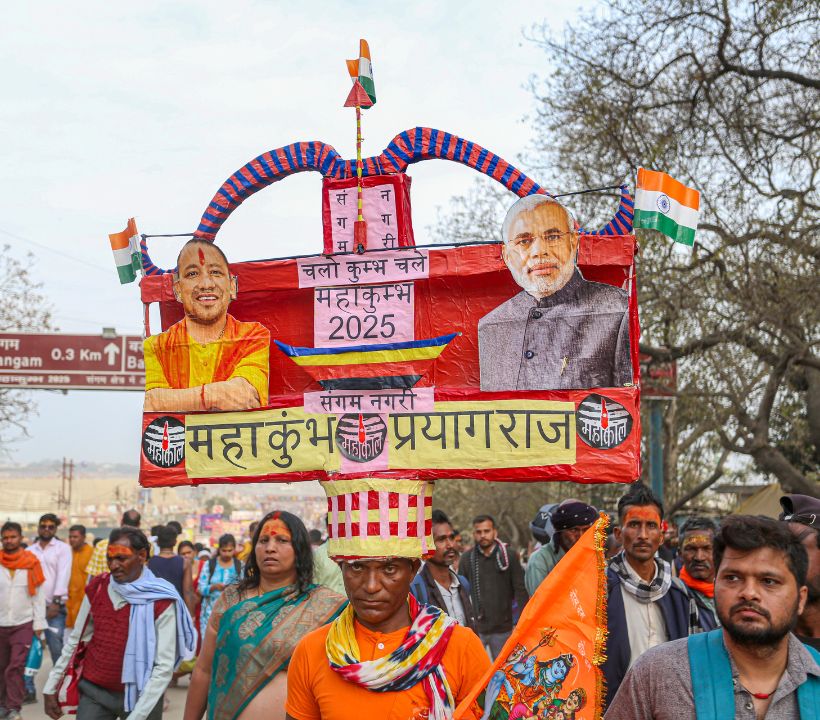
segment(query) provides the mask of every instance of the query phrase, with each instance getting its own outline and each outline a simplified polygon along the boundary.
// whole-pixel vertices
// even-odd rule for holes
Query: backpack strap
[[[238,558],[234,558],[234,568],[238,579],[239,577],[240,579],[241,575],[242,563],[241,562]]]
[[[718,720],[725,717],[727,709],[734,711],[735,702],[731,670],[728,653],[723,643],[722,630],[718,629],[707,633],[701,633],[688,636],[687,645],[691,679],[697,720]]]
[[[797,688],[797,696],[800,715],[801,720],[818,720],[820,717],[820,677],[813,675],[808,675],[806,681]],[[809,652],[817,664],[820,665],[820,652],[805,644],[803,645]]]
[[[472,594],[471,593],[471,584],[469,580],[464,575],[456,574],[460,584],[464,587],[468,595]]]

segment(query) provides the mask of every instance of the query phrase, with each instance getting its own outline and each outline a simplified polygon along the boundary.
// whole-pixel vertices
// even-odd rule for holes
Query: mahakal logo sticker
[[[176,418],[168,416],[163,416],[152,421],[145,429],[143,434],[142,447],[145,457],[155,466],[166,469],[178,465],[184,457],[185,431],[184,424]]]
[[[612,449],[624,442],[631,432],[633,422],[633,418],[625,407],[611,399],[599,394],[590,394],[580,403],[576,415],[576,421],[577,433],[586,444],[597,449]]]
[[[378,457],[384,449],[387,432],[387,426],[381,416],[373,414],[346,414],[339,418],[335,434],[335,442],[342,455],[349,460],[362,463],[371,461]]]

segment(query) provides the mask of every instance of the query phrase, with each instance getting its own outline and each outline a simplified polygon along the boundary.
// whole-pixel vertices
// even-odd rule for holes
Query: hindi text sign
[[[0,333],[0,387],[63,389],[102,389],[144,391],[145,375],[141,336],[123,336],[77,335],[58,333]]]

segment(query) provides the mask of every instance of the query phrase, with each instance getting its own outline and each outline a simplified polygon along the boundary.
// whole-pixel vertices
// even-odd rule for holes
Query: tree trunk
[[[762,471],[770,473],[777,477],[785,493],[798,493],[817,497],[820,493],[820,484],[805,477],[794,468],[778,449],[767,445],[750,453],[757,465]]]
[[[807,421],[809,429],[809,438],[814,447],[813,457],[817,460],[820,460],[820,370],[812,367],[805,367],[805,374],[808,386],[806,403]]]

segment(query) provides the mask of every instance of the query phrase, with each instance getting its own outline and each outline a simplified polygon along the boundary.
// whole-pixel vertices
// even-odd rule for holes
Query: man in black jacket
[[[513,600],[515,600],[519,614],[529,598],[524,583],[524,574],[516,553],[498,539],[494,519],[488,515],[478,515],[473,521],[474,547],[462,556],[459,565],[459,573],[467,578],[471,586],[471,597],[477,620],[478,634],[493,660],[499,654],[513,628]]]
[[[432,533],[435,545],[435,554],[425,562],[411,585],[411,591],[420,603],[437,606],[464,626],[476,632],[476,624],[470,594],[470,586],[465,577],[457,574],[452,568],[457,560],[456,537],[453,527],[445,513],[439,510],[432,510]]]

